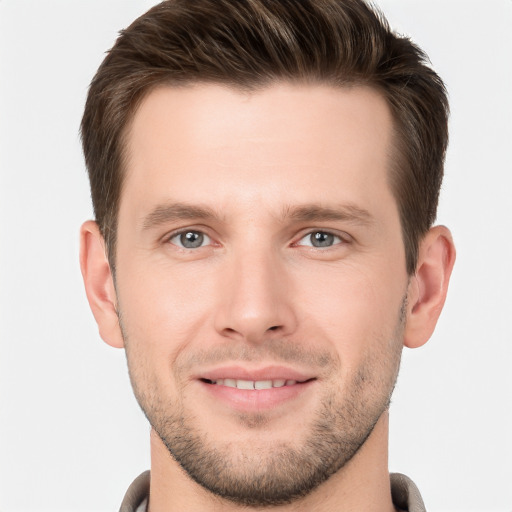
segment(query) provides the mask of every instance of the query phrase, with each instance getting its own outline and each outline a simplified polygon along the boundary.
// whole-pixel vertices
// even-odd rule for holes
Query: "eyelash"
[[[307,247],[314,249],[320,249],[327,250],[340,245],[344,245],[350,243],[349,235],[335,233],[331,231],[322,229],[312,229],[307,232],[302,234],[298,241],[293,243],[292,246]],[[172,233],[165,237],[165,242],[175,245],[178,249],[190,251],[212,245],[212,239],[204,230],[189,228]],[[176,238],[191,233],[199,235],[203,238],[197,247],[184,247],[183,242],[177,243],[171,241]],[[316,246],[311,243],[309,244],[305,243],[301,244],[300,242],[310,237],[316,234],[320,234],[328,237],[332,237],[334,241],[331,245],[321,246]],[[206,237],[206,245],[202,245]]]
[[[315,229],[309,231],[305,234],[295,243],[292,245],[299,246],[310,247],[314,249],[322,249],[326,250],[334,247],[340,245],[348,243],[348,242],[342,235],[326,230],[319,229]],[[312,243],[308,244],[300,244],[300,242],[306,239],[312,240],[313,235],[321,235],[329,237],[332,237],[333,241],[332,245],[320,246],[316,246]],[[323,242],[317,236],[319,243]]]
[[[188,228],[189,229],[184,229],[177,232],[174,232],[169,235],[165,237],[165,241],[174,245],[180,249],[185,250],[192,250],[204,247],[202,244],[196,247],[184,247],[183,244],[179,245],[176,243],[172,242],[172,240],[178,237],[188,234],[193,234],[191,233],[197,234],[208,240],[210,242],[206,245],[210,245],[212,241],[211,237],[202,230],[198,229]]]

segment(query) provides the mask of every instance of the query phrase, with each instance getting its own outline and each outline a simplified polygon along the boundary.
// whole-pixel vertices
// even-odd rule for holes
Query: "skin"
[[[449,230],[440,226],[431,229],[421,242],[416,275],[408,277],[397,206],[387,181],[390,160],[393,156],[392,119],[386,103],[378,93],[368,88],[337,89],[319,85],[280,84],[249,94],[217,85],[197,85],[176,89],[164,86],[150,93],[141,104],[127,132],[127,165],[119,212],[115,287],[98,226],[90,220],[82,226],[81,262],[87,294],[103,340],[115,347],[125,347],[134,391],[153,427],[151,438],[152,466],[150,512],[168,511],[264,509],[263,502],[244,500],[227,491],[235,481],[248,483],[269,474],[283,488],[302,474],[305,482],[312,479],[305,467],[331,455],[324,477],[312,488],[266,503],[276,510],[328,510],[392,511],[387,465],[388,403],[396,378],[403,344],[415,348],[429,339],[443,305],[455,254]],[[243,391],[209,383],[218,378],[275,379],[282,377],[305,382],[264,391]],[[199,240],[197,248],[183,248],[183,229]],[[311,235],[317,233],[326,245],[316,248]],[[315,434],[322,419],[326,419],[322,435]],[[189,459],[205,456],[193,469]],[[323,451],[317,446],[327,439],[332,443]],[[191,446],[199,446],[198,455],[189,456]]]

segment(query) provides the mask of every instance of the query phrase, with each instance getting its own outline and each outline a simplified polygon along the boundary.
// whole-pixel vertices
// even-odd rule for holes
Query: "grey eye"
[[[334,245],[342,242],[340,237],[331,233],[323,231],[315,231],[308,234],[299,241],[298,245],[308,246],[318,248],[330,247]]]
[[[310,235],[311,244],[315,247],[327,247],[333,245],[335,237],[332,234],[324,232],[315,232]]]
[[[188,249],[193,249],[201,247],[210,243],[210,238],[202,232],[198,231],[191,230],[179,233],[170,238],[170,242],[180,247]]]

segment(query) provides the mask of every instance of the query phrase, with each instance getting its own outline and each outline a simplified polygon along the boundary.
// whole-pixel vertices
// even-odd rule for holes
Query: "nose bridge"
[[[252,244],[238,251],[234,250],[226,266],[226,284],[221,305],[218,312],[217,323],[217,329],[225,335],[242,337],[248,341],[257,342],[266,338],[271,332],[282,335],[290,333],[295,327],[295,318],[291,302],[288,294],[287,277],[279,252],[275,250],[268,244],[262,243],[256,247]]]

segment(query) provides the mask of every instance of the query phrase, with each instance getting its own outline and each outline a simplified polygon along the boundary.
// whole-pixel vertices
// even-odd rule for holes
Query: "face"
[[[400,361],[408,279],[398,211],[387,180],[391,156],[392,117],[383,98],[369,88],[336,89],[324,86],[278,84],[249,95],[216,85],[199,85],[182,88],[160,88],[150,93],[140,106],[127,133],[127,166],[119,213],[116,265],[116,291],[131,380],[138,400],[153,427],[170,452],[195,481],[217,494],[247,505],[279,504],[305,495],[345,465],[362,446],[388,405]]]

